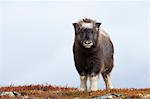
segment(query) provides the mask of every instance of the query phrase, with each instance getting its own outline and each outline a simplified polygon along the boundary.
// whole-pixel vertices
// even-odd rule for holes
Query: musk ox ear
[[[74,28],[75,32],[75,33],[79,30],[79,26],[78,23],[73,23]]]
[[[102,23],[98,22],[96,24],[96,28],[98,28],[99,30],[99,28],[101,24]]]

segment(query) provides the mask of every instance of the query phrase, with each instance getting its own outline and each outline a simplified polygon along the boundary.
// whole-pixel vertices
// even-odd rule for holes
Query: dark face
[[[96,46],[99,34],[99,28],[101,24],[102,23],[95,23],[94,25],[90,23],[83,23],[79,25],[78,23],[73,23],[73,25],[75,29],[75,37],[77,40],[79,44],[80,45],[84,47],[85,48],[89,48],[87,49],[95,47]]]
[[[77,41],[78,39],[79,44],[86,48],[91,48],[95,46],[98,38],[98,31],[96,31],[93,29],[86,28],[82,28],[80,29],[79,29],[76,36],[77,36]]]

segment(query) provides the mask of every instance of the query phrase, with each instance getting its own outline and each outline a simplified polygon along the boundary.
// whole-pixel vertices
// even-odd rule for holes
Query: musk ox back
[[[85,18],[76,23],[73,23],[73,24],[75,31],[75,39],[73,47],[74,59],[76,68],[80,76],[80,89],[81,91],[85,91],[88,89],[87,86],[87,81],[89,78],[90,84],[89,90],[92,91],[96,91],[98,88],[98,82],[99,74],[102,74],[102,76],[105,82],[106,88],[107,89],[112,88],[112,85],[110,81],[110,74],[112,70],[113,66],[113,55],[114,51],[112,42],[111,42],[110,38],[106,32],[100,28],[101,23],[99,22],[93,21],[95,20]]]

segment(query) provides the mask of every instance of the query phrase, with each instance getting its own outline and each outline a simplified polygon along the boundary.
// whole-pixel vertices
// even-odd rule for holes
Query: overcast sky
[[[139,88],[150,87],[150,65],[149,61],[150,51],[150,47],[148,47],[149,39],[150,39],[148,34],[150,31],[147,29],[150,25],[148,22],[150,17],[149,11],[150,11],[149,7],[148,2],[134,1],[106,1],[108,2],[100,1],[76,1],[71,2],[67,1],[52,1],[44,0],[46,1],[34,0],[30,1],[20,0],[22,1],[14,0],[0,1],[0,86],[16,85],[37,84],[50,84],[55,85],[66,86],[79,87],[79,76],[74,66],[72,48],[74,37],[74,31],[72,23],[86,17],[91,18],[98,21],[102,23],[101,28],[103,28],[107,31],[111,38],[114,44],[115,50],[115,66],[112,72],[112,83],[115,88]],[[100,78],[99,83],[99,88],[104,88],[104,83],[101,76]]]

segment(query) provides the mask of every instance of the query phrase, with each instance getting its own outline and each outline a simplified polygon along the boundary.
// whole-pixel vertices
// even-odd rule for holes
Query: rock
[[[150,99],[150,94],[139,94],[140,98],[145,99]]]
[[[0,96],[5,96],[14,97],[16,96],[12,93],[14,92],[2,92]]]
[[[15,96],[22,96],[21,93],[14,91],[13,92]]]
[[[123,99],[128,97],[126,96],[121,94],[117,94],[109,93],[111,94],[107,94],[102,96],[93,97],[92,99]]]
[[[0,92],[0,96],[4,96],[15,97],[21,96],[21,94],[15,91],[10,92],[12,91],[8,92]]]

